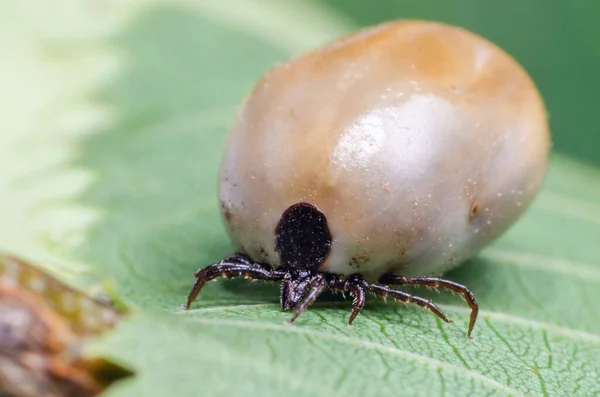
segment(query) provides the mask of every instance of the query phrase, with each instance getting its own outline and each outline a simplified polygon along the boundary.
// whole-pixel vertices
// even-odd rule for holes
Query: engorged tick
[[[237,253],[195,272],[196,281],[186,300],[188,309],[206,282],[217,277],[240,277],[282,282],[281,307],[293,311],[292,322],[327,288],[353,294],[354,307],[347,323],[351,324],[364,305],[366,292],[425,307],[446,322],[451,322],[437,305],[425,299],[394,289],[390,285],[421,285],[452,290],[462,295],[471,309],[467,336],[471,335],[479,309],[473,294],[462,284],[435,277],[466,260],[502,234],[521,216],[539,190],[546,173],[550,144],[550,137],[545,106],[532,79],[516,61],[494,44],[464,29],[436,22],[418,21],[397,21],[360,31],[271,69],[256,85],[248,97],[230,134],[221,166],[219,192],[222,215]]]

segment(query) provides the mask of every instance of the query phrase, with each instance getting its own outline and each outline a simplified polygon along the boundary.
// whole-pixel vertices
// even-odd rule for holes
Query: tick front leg
[[[431,277],[422,277],[408,278],[388,273],[382,276],[379,281],[380,283],[390,285],[422,285],[436,288],[440,287],[445,289],[449,289],[462,295],[465,299],[471,309],[471,312],[467,336],[470,337],[478,315],[479,308],[475,298],[471,291],[465,286],[455,282],[439,278]]]
[[[284,280],[285,272],[271,269],[262,264],[239,260],[240,257],[232,256],[218,263],[210,265],[194,273],[196,280],[193,287],[188,295],[187,299],[186,308],[188,309],[206,283],[207,282],[218,277],[226,278],[239,277],[243,277],[249,279],[256,279],[268,281],[279,281]]]

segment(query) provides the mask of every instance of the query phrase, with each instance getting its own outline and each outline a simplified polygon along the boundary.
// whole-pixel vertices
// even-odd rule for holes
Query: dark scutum
[[[293,269],[317,270],[324,261],[329,253],[331,248],[332,238],[325,215],[314,206],[307,203],[299,203],[289,207],[283,214],[275,231],[275,251],[279,254],[282,267]]]

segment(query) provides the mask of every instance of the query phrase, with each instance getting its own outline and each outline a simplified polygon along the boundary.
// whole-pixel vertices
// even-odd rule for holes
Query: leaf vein
[[[503,335],[495,329],[495,328],[487,318],[486,322],[489,328],[503,344],[504,344],[517,360],[521,362],[525,367],[529,367],[529,364],[524,360],[522,356],[517,353]],[[534,373],[538,379],[540,385],[540,389],[544,397],[548,397],[548,393],[546,388],[545,381],[539,372],[536,367]]]

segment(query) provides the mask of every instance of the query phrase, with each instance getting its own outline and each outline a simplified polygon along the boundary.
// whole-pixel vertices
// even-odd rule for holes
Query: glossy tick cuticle
[[[475,298],[466,286],[436,277],[468,259],[506,231],[522,215],[536,195],[545,177],[551,143],[546,110],[535,84],[521,65],[496,45],[467,30],[436,22],[403,20],[391,22],[357,32],[271,69],[253,88],[229,134],[220,169],[219,194],[223,219],[237,253],[195,272],[196,281],[187,299],[188,308],[209,279],[239,277],[281,282],[281,308],[294,311],[292,323],[326,288],[349,293],[355,298],[349,324],[354,320],[364,305],[366,292],[425,307],[446,322],[450,321],[434,303],[390,287],[416,284],[460,293],[471,309],[467,335],[471,334],[479,310]],[[519,192],[517,206],[514,196],[497,192]]]

